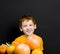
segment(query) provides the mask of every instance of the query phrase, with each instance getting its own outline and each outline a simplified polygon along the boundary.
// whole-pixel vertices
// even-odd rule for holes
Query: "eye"
[[[23,27],[27,27],[27,25],[23,25]]]
[[[31,26],[32,26],[32,24],[28,25]]]

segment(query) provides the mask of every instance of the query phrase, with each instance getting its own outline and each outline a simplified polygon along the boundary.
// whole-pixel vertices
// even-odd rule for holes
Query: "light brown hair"
[[[36,23],[36,22],[33,16],[29,15],[26,15],[22,16],[19,20],[19,27],[23,26],[22,25],[22,22],[26,21],[24,20],[30,21],[28,20],[32,20],[35,25]]]

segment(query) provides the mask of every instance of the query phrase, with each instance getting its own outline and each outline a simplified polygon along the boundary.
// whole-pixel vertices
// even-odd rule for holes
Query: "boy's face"
[[[29,21],[25,20],[26,21],[22,22],[22,26],[21,26],[20,30],[24,32],[25,35],[32,35],[33,34],[35,29],[36,29],[36,25],[34,24],[32,20],[27,20]]]

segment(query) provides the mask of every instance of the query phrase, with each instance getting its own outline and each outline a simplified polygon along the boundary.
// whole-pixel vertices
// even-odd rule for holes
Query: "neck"
[[[26,34],[23,36],[27,36],[25,37],[29,36],[33,36],[35,34],[27,35]]]

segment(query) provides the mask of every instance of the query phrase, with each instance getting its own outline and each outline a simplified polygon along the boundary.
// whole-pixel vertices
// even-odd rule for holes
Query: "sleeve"
[[[15,45],[16,46],[22,43],[26,43],[26,37],[22,36],[21,36],[17,38],[13,41],[12,40],[12,45]]]
[[[43,52],[44,49],[43,44],[43,40],[40,36],[40,48]]]

